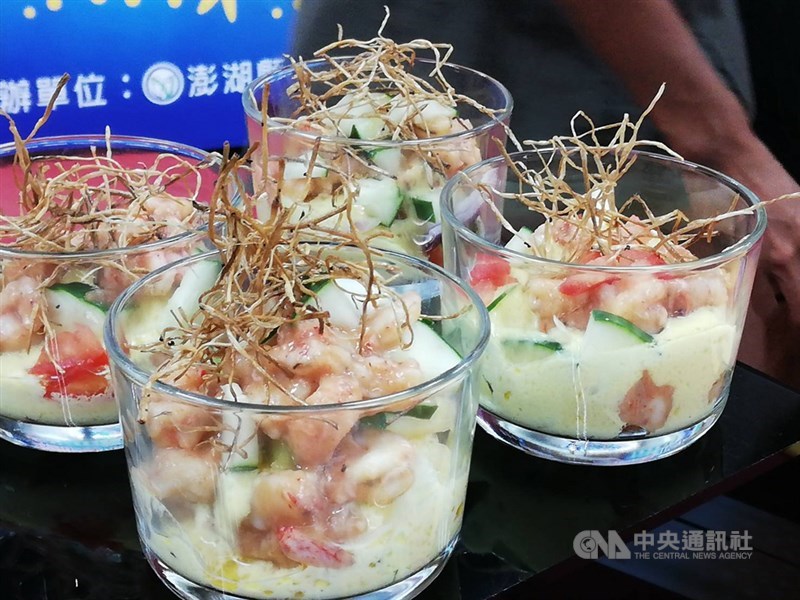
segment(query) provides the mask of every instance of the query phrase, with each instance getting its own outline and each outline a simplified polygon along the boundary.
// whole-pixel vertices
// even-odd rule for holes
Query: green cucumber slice
[[[583,343],[584,348],[591,348],[599,350],[614,350],[644,344],[653,343],[654,337],[628,320],[618,315],[600,310],[593,310],[584,336]]]
[[[501,340],[501,346],[507,361],[515,363],[523,363],[541,360],[552,356],[556,353],[562,350],[562,345],[554,340],[521,338],[509,338]]]
[[[55,291],[63,291],[68,293],[79,299],[100,309],[107,312],[108,306],[101,303],[86,299],[86,297],[89,293],[99,289],[91,285],[81,282],[71,282],[67,283],[58,283],[49,287],[50,290]]]
[[[487,311],[491,312],[517,287],[517,284],[514,284],[509,287],[507,287],[487,305]]]
[[[409,348],[397,349],[392,352],[401,353],[405,358],[415,359],[420,366],[424,380],[428,381],[453,368],[459,364],[461,358],[456,350],[426,323],[418,321],[412,325],[413,341]]]
[[[441,221],[440,210],[440,197],[442,189],[441,187],[432,188],[422,187],[413,189],[406,193],[413,206],[418,219],[424,222],[430,221],[437,223]]]
[[[513,236],[505,246],[507,249],[521,253],[528,253],[531,246],[529,241],[534,232],[529,228],[524,226],[519,228],[518,233]]]
[[[375,140],[386,136],[388,132],[383,119],[378,117],[367,117],[363,118],[344,118],[338,121],[338,128],[341,133],[352,139],[365,140]]]
[[[367,156],[376,166],[390,175],[395,176],[399,174],[401,169],[403,156],[401,148],[397,147],[390,147],[386,148],[379,148],[367,151]]]
[[[222,267],[221,262],[214,260],[202,260],[189,266],[176,290],[167,302],[166,311],[168,323],[165,327],[171,326],[174,322],[173,314],[178,314],[182,311],[186,318],[191,318],[197,311],[199,307],[199,299],[201,295],[212,287],[216,282]]]
[[[222,417],[223,428],[219,438],[222,446],[227,449],[222,462],[225,469],[238,471],[253,470],[258,468],[260,454],[258,436],[258,428],[252,416],[242,411],[222,410]],[[238,384],[222,384],[223,399],[229,402],[248,402],[247,397]]]
[[[328,312],[330,323],[338,327],[353,329],[357,328],[360,323],[364,301],[366,297],[366,288],[357,280],[345,278],[332,279],[320,284],[316,292],[316,298],[309,298],[306,303],[317,307],[321,311]]]
[[[321,165],[317,160],[309,176],[308,170],[310,159],[304,156],[300,161],[286,161],[284,167],[283,178],[287,180],[296,179],[304,179],[308,177],[315,178],[324,177],[328,175],[328,169]]]
[[[402,203],[402,197],[396,182],[392,179],[386,178],[377,179],[371,178],[365,178],[358,181],[359,191],[353,203],[363,208],[367,216],[377,219],[381,225],[390,226],[395,219]]]
[[[102,340],[103,328],[106,316],[106,311],[95,304],[87,301],[73,292],[80,289],[74,285],[68,292],[63,286],[73,284],[62,284],[45,290],[44,294],[47,302],[47,314],[49,321],[63,330],[68,331],[74,330],[79,325],[85,325]]]

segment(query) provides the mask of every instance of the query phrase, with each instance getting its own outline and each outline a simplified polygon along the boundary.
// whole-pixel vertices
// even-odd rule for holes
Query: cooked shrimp
[[[418,293],[409,292],[396,299],[382,303],[376,308],[370,307],[366,315],[364,343],[365,347],[372,350],[384,352],[408,344],[411,340],[410,325],[419,319],[421,311],[421,299]]]
[[[275,528],[290,525],[304,525],[312,523],[316,514],[323,510],[326,501],[322,489],[322,481],[319,475],[312,471],[299,470],[295,471],[286,470],[282,471],[259,473],[253,488],[250,518],[252,524],[259,529]]]
[[[463,137],[458,140],[449,140],[443,143],[442,148],[433,152],[444,164],[446,177],[450,178],[467,167],[482,161],[481,152],[474,137]],[[471,130],[471,125],[468,120],[449,119],[448,127],[440,126],[437,135],[453,135]]]
[[[285,556],[299,563],[312,566],[331,568],[339,568],[353,565],[354,560],[353,556],[339,546],[329,541],[320,535],[311,527],[281,527],[277,533],[279,545]]]
[[[220,428],[220,416],[208,409],[185,402],[154,394],[146,405],[147,415],[146,426],[149,436],[157,446],[168,448],[194,449],[217,433]],[[202,375],[198,369],[192,369],[177,380],[174,385],[186,390],[200,390]]]
[[[189,505],[199,503],[209,504],[214,500],[219,457],[212,451],[199,452],[175,448],[161,448],[156,450],[148,467],[149,471],[147,479],[154,495],[163,501],[171,502],[180,501]]]
[[[652,379],[648,370],[644,370],[642,377],[627,393],[619,406],[619,415],[622,421],[629,425],[637,426],[645,429],[648,433],[652,433],[663,427],[672,409],[674,387],[669,385],[658,386]]]
[[[307,320],[293,325],[281,327],[278,332],[276,345],[270,350],[270,356],[280,365],[297,376],[311,378],[319,378],[329,374],[337,374],[345,372],[349,367],[352,360],[352,351],[334,339],[334,334],[331,328],[320,331],[319,322]]]
[[[414,482],[414,474],[412,466],[414,458],[413,446],[403,437],[387,431],[371,429],[356,435],[353,444],[348,444],[327,470],[328,478],[326,493],[331,500],[340,504],[353,500],[363,503],[385,506],[407,491]]]
[[[254,527],[249,519],[244,519],[237,530],[237,545],[242,557],[269,561],[279,567],[285,568],[295,566],[297,562],[287,557],[280,546],[277,532],[270,530],[265,530]]]
[[[361,416],[360,411],[350,410],[338,410],[309,417],[303,416],[290,418],[283,421],[283,431],[281,436],[289,446],[297,463],[303,466],[321,465],[328,462],[339,444],[350,431]],[[310,405],[344,403],[363,399],[363,395],[357,380],[351,376],[325,376],[316,391],[307,398],[306,402]]]
[[[6,280],[0,294],[0,351],[17,351],[26,349],[43,334],[42,322],[38,312],[40,290],[38,281],[27,275],[11,281]]]

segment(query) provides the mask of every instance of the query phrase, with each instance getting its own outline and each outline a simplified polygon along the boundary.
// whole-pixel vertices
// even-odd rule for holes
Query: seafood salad
[[[682,162],[636,150],[635,125],[626,121],[619,125],[616,144],[601,146],[595,138],[554,139],[529,151],[508,155],[485,168],[501,169],[509,179],[499,188],[481,183],[467,188],[466,197],[479,195],[494,207],[472,224],[474,232],[500,231],[493,250],[468,245],[463,255],[464,274],[488,306],[493,332],[483,365],[487,389],[482,409],[525,428],[568,439],[603,440],[657,436],[689,427],[720,411],[727,394],[751,283],[742,283],[742,273],[752,273],[753,265],[742,252],[731,251],[743,234],[733,233],[741,223],[756,223],[755,210],[732,191],[722,194],[707,175],[692,171],[675,187],[674,195],[647,200],[648,183],[659,177],[656,168]],[[686,190],[699,190],[689,203]],[[625,138],[633,127],[633,139]]]
[[[328,227],[369,233],[373,245],[441,262],[439,197],[445,181],[460,170],[495,154],[504,141],[512,100],[500,84],[479,73],[446,63],[452,47],[419,40],[402,45],[380,35],[370,41],[342,40],[318,51],[312,61],[294,60],[290,66],[252,87],[245,99],[251,142],[259,142],[270,154],[254,161],[270,175],[258,208],[263,219],[277,206],[297,207],[296,218],[318,219]],[[349,220],[344,217],[341,207],[350,199],[353,207]],[[341,58],[341,52],[351,52],[355,55]],[[432,58],[416,57],[424,53],[432,54]]]
[[[117,409],[109,388],[107,356],[102,341],[102,328],[108,308],[121,291],[140,276],[200,248],[197,232],[205,220],[198,203],[206,163],[201,165],[204,153],[181,155],[154,149],[131,138],[109,137],[21,139],[12,126],[17,144],[6,146],[2,160],[3,211],[0,222],[0,415],[18,421],[55,426],[108,424],[117,422]]]
[[[248,214],[249,199],[242,210],[213,208],[212,220],[221,209],[231,238],[212,237],[220,252],[183,261],[186,274],[173,293],[157,299],[146,291],[170,276],[168,271],[144,279],[125,299],[117,315],[118,344],[150,379],[141,384],[121,383],[118,390],[139,530],[151,563],[195,583],[248,598],[294,597],[317,598],[345,597],[388,587],[445,560],[460,529],[477,399],[472,396],[468,369],[456,377],[447,375],[465,361],[444,337],[440,315],[462,325],[459,340],[467,339],[470,327],[458,318],[474,317],[478,306],[449,315],[442,313],[447,294],[430,288],[437,280],[420,281],[400,275],[403,265],[363,246],[344,247],[308,243],[317,225],[309,221],[292,225],[284,212],[266,225]],[[173,325],[163,328],[164,323],[147,317],[169,314]]]

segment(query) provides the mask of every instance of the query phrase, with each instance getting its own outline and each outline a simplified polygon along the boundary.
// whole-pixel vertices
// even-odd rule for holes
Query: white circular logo
[[[183,92],[185,83],[184,77],[182,72],[175,64],[168,62],[160,62],[154,64],[147,69],[142,78],[142,89],[145,96],[150,102],[159,105],[167,105],[172,103],[179,99]]]

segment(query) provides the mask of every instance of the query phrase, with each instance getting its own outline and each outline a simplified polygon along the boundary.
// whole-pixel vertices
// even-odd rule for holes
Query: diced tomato
[[[50,354],[58,360],[58,367],[52,361],[44,348],[36,363],[30,370],[31,374],[42,377],[45,388],[45,396],[50,397],[55,394],[66,394],[70,396],[92,396],[106,392],[108,381],[104,374],[108,365],[108,359],[105,350],[95,335],[88,327],[80,325],[74,331],[59,331],[49,345]]]
[[[510,264],[503,258],[488,254],[477,254],[476,261],[470,272],[469,282],[472,287],[478,290],[495,289],[507,284],[513,280],[510,275],[511,269]]]

